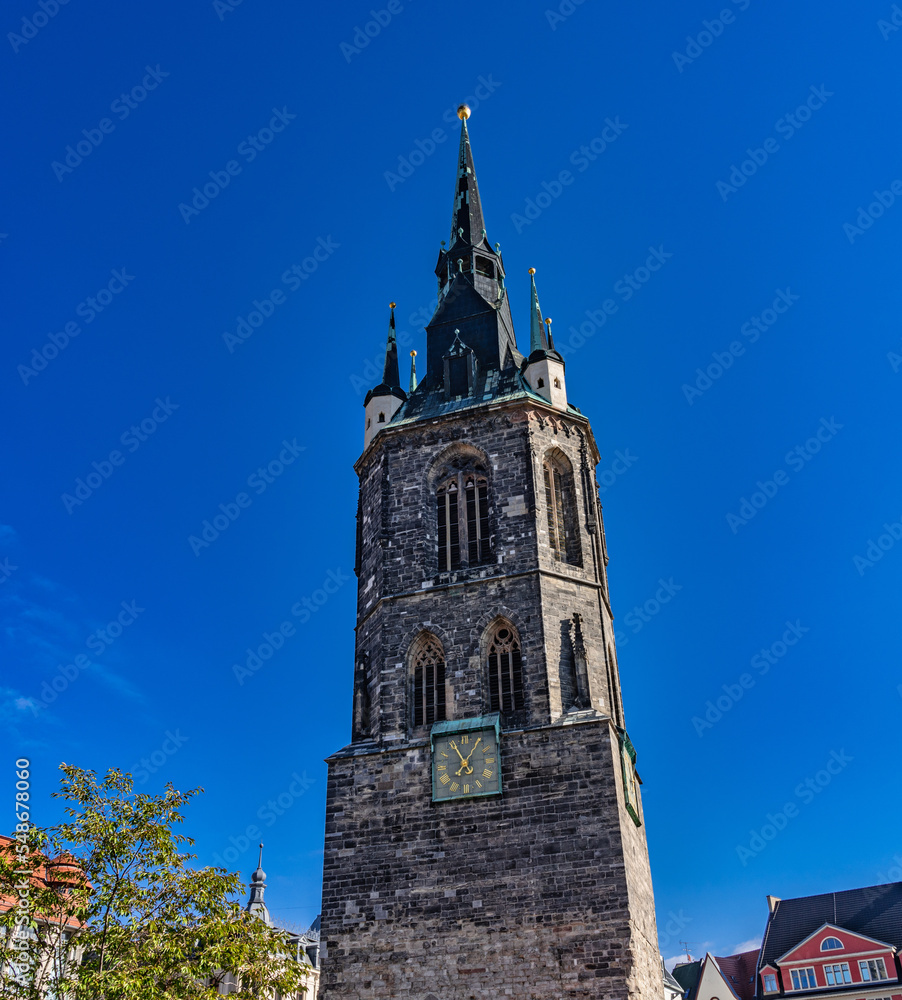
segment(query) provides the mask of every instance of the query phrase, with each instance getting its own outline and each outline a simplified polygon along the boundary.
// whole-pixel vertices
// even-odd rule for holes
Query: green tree
[[[230,972],[237,982],[229,992],[239,998],[291,997],[302,989],[309,966],[293,953],[286,934],[245,913],[240,904],[241,877],[220,868],[190,868],[196,856],[185,851],[194,841],[173,829],[183,822],[182,808],[203,789],[179,792],[170,783],[159,797],[134,792],[133,776],[113,768],[101,779],[93,772],[62,763],[61,790],[53,794],[65,802],[66,821],[46,830],[31,828],[22,854],[21,840],[0,854],[0,896],[8,907],[0,916],[0,960],[3,964],[2,997],[20,1000],[62,996],[76,1000],[191,1000],[222,996],[218,991]]]

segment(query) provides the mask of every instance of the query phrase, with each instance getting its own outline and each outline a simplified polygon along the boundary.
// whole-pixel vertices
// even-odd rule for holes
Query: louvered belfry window
[[[576,565],[581,565],[579,546],[578,528],[573,485],[573,476],[568,464],[566,468],[562,467],[563,459],[557,461],[550,458],[543,464],[543,475],[549,544],[553,554],[560,561]]]
[[[524,706],[521,648],[519,640],[512,628],[505,624],[501,624],[496,629],[490,641],[488,657],[490,700],[490,711],[508,714],[521,710]]]
[[[559,559],[564,559],[566,552],[566,527],[564,517],[563,488],[561,472],[556,468],[545,463],[544,470],[544,483],[549,539],[549,543],[554,554]]]
[[[436,505],[439,573],[460,569],[464,562],[471,567],[489,562],[491,555],[488,486],[487,478],[477,472],[466,472],[460,471],[444,481],[436,490]]]
[[[439,549],[438,567],[441,572],[460,568],[458,483],[454,479],[446,483],[437,490],[438,545]]]
[[[489,547],[488,484],[483,477],[467,476],[465,485],[468,552],[470,566],[488,561]]]
[[[413,723],[414,727],[431,726],[434,722],[446,720],[445,686],[445,663],[443,650],[439,641],[434,636],[426,635],[417,644],[413,662]]]

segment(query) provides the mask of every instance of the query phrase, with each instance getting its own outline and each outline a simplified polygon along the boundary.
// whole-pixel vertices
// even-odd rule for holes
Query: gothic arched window
[[[524,709],[524,701],[521,648],[519,639],[513,627],[504,621],[495,627],[489,641],[488,650],[488,670],[490,711],[508,714]]]
[[[412,723],[414,727],[431,726],[434,722],[446,720],[445,675],[445,661],[441,642],[434,636],[426,632],[417,642],[413,651],[413,700]]]
[[[581,565],[577,512],[575,500],[572,468],[568,460],[561,454],[547,456],[543,466],[543,476],[549,544],[555,557],[564,562],[576,565]]]
[[[470,566],[487,563],[491,557],[489,521],[488,484],[486,476],[477,471],[459,471],[441,483],[436,492],[438,552],[438,568],[440,572],[460,569],[463,557]]]

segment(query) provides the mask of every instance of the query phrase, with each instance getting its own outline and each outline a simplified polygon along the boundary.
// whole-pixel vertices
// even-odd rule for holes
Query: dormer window
[[[839,964],[825,965],[824,968],[827,984],[838,986],[851,984],[852,981],[850,971],[849,964],[844,962]]]
[[[825,951],[842,949],[844,946],[842,942],[836,937],[826,937],[821,944],[821,951]]]
[[[766,993],[777,992],[777,982],[775,974],[764,974],[763,981],[764,990]]]
[[[463,397],[472,395],[475,383],[476,367],[475,355],[472,349],[461,342],[459,334],[459,330],[455,330],[455,337],[448,353],[443,357],[444,367],[444,376],[445,398],[450,399]]]
[[[816,981],[814,967],[795,970],[791,970],[792,989],[796,990],[815,989],[817,985]]]

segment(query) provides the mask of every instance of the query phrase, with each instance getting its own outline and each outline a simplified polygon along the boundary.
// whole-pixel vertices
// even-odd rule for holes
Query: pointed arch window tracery
[[[543,480],[549,545],[555,558],[563,562],[575,565],[581,565],[578,520],[572,468],[565,457],[557,455],[547,455],[543,464]]]
[[[520,711],[524,708],[524,697],[521,644],[516,632],[508,622],[498,622],[489,638],[488,652],[489,709],[493,712],[500,712],[506,715]]]
[[[445,667],[444,652],[440,641],[431,633],[424,633],[417,642],[413,650],[413,662],[412,723],[414,727],[430,726],[435,722],[446,720]]]
[[[459,470],[442,481],[436,491],[436,507],[439,573],[460,569],[464,562],[470,566],[488,563],[491,557],[491,547],[488,484],[487,477],[478,470],[473,471]]]

